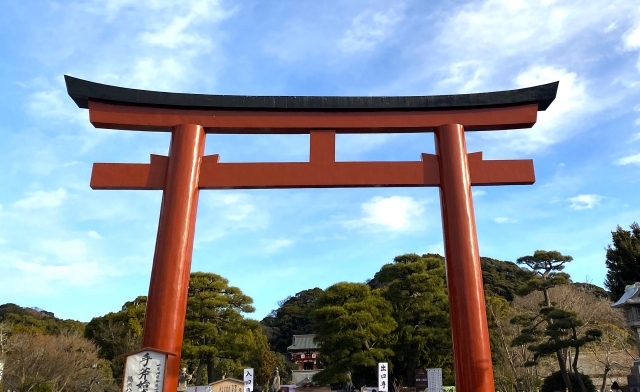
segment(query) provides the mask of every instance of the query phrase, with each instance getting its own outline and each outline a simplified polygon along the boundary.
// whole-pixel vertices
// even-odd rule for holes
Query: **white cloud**
[[[414,218],[419,217],[424,211],[424,203],[415,200],[411,197],[401,196],[393,196],[386,198],[377,196],[373,198],[368,202],[362,204],[361,207],[364,214],[364,218],[342,222],[348,228],[353,228],[366,227],[376,231],[380,230],[393,231],[406,231],[410,229],[413,223]]]
[[[518,74],[515,80],[518,87],[528,87],[556,81],[560,81],[556,99],[546,111],[538,113],[538,121],[532,129],[482,133],[481,137],[490,140],[501,140],[510,151],[528,153],[532,153],[569,138],[579,131],[581,127],[571,127],[570,125],[581,118],[586,113],[594,113],[600,109],[589,96],[586,91],[586,82],[575,73],[562,69],[551,67],[534,66]],[[504,145],[495,148],[504,149]]]
[[[42,191],[28,192],[26,193],[27,197],[18,201],[13,204],[14,207],[30,210],[40,208],[51,208],[60,206],[67,197],[67,191],[61,188],[54,191]]]
[[[595,206],[598,205],[603,198],[604,197],[599,195],[593,194],[580,194],[580,195],[566,199],[572,204],[569,207],[570,209],[575,210],[591,209]]]
[[[479,197],[483,196],[487,194],[487,192],[483,190],[472,190],[472,196],[475,197]]]
[[[571,0],[543,1],[534,2],[523,0],[488,0],[480,2],[470,2],[460,8],[448,19],[441,24],[445,27],[438,39],[442,44],[454,50],[453,54],[470,59],[492,59],[510,57],[514,58],[520,55],[537,57],[537,53],[546,52],[560,44],[571,40],[596,27],[603,30],[622,17],[630,17],[629,12],[635,8],[626,0],[594,0],[587,3],[577,3]]]
[[[198,242],[208,242],[218,240],[235,231],[250,231],[263,230],[269,226],[270,216],[264,209],[258,206],[264,200],[245,193],[216,191],[201,194],[201,198],[203,202],[203,206],[207,207],[207,211],[200,211],[199,216],[203,214],[211,214],[215,217],[216,225],[199,226],[197,231],[196,238]]]
[[[392,30],[393,26],[402,20],[402,7],[395,7],[384,12],[380,11],[376,12],[368,11],[362,12],[353,19],[350,29],[347,30],[338,45],[343,52],[354,52],[370,50],[379,43],[385,40]]]
[[[623,43],[625,50],[636,50],[640,49],[640,22],[627,31],[623,36]]]
[[[457,86],[455,89],[460,93],[471,93],[481,89],[481,86],[486,82],[486,78],[490,71],[484,66],[484,62],[480,60],[463,60],[449,64],[448,71],[448,75],[438,83],[442,86]]]
[[[265,255],[269,255],[277,253],[287,248],[291,247],[294,242],[293,240],[284,238],[280,238],[280,239],[269,241],[267,245],[264,247],[263,252]]]
[[[631,164],[636,165],[640,165],[640,153],[638,154],[632,155],[621,158],[615,161],[614,162],[615,165],[629,165]]]
[[[240,222],[251,218],[252,214],[256,213],[257,209],[251,196],[247,194],[237,193],[222,194],[212,193],[210,197],[207,198],[207,205],[212,208],[223,207],[225,214],[224,218],[233,221]]]
[[[110,267],[93,260],[73,261],[69,260],[65,263],[49,260],[46,256],[36,253],[30,253],[19,251],[10,251],[0,255],[0,274],[12,277],[2,282],[2,293],[17,293],[42,294],[59,293],[71,286],[89,286],[95,284],[104,276],[111,275],[113,271]]]
[[[87,233],[88,237],[92,238],[93,239],[101,239],[103,238],[100,234],[95,231],[92,230]]]
[[[89,125],[88,113],[75,107],[68,96],[62,91],[61,86],[53,86],[42,80],[36,79],[29,85],[39,89],[31,94],[27,102],[27,111],[35,117],[40,117],[46,119],[47,121],[56,123],[65,122],[74,126]]]
[[[495,222],[500,224],[505,223],[513,223],[517,221],[510,218],[504,217],[497,217],[493,219],[494,221]]]
[[[101,275],[101,268],[96,262],[90,262],[66,265],[51,265],[22,261],[18,261],[13,265],[16,270],[29,278],[22,280],[22,284],[32,288],[38,286],[38,290],[42,290],[53,289],[49,287],[51,283],[56,281],[75,286],[88,286],[94,284],[97,277]]]
[[[43,240],[40,247],[46,252],[55,255],[59,261],[66,264],[70,264],[74,262],[86,262],[89,258],[89,247],[87,243],[80,239],[73,239],[69,240]]]

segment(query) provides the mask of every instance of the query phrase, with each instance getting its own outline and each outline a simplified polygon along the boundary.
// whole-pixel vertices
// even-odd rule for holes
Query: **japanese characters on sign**
[[[163,387],[166,359],[166,354],[147,350],[127,356],[125,365],[125,369],[123,381],[123,392],[161,392]]]
[[[254,387],[253,384],[254,371],[253,367],[248,369],[244,369],[244,392],[252,392]]]
[[[422,391],[423,390],[427,389],[428,385],[427,371],[422,368],[418,368],[420,369],[416,369],[415,378],[415,385],[417,389]]]
[[[387,392],[388,390],[388,363],[378,363],[378,391],[381,392]]]
[[[428,392],[441,392],[442,388],[442,368],[427,368],[428,388]]]

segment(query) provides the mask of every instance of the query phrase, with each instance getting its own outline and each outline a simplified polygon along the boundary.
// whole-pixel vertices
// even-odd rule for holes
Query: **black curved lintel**
[[[537,103],[539,111],[545,111],[555,98],[559,83],[557,82],[521,89],[492,92],[468,94],[424,96],[357,97],[335,96],[258,96],[214,95],[160,92],[119,87],[97,83],[65,75],[67,92],[80,108],[88,109],[88,100],[140,106],[154,106],[189,109],[298,111],[369,111],[392,110],[428,110],[465,109],[487,107],[513,106],[533,103]]]

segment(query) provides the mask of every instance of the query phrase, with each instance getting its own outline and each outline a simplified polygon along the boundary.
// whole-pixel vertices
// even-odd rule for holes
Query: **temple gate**
[[[177,388],[199,189],[231,189],[431,186],[440,188],[440,193],[456,384],[459,392],[495,392],[471,186],[534,184],[533,160],[483,160],[481,152],[469,154],[466,149],[465,132],[528,128],[535,124],[538,111],[545,111],[557,94],[558,82],[517,90],[473,94],[400,97],[351,97],[233,96],[169,93],[123,88],[90,82],[65,75],[68,93],[80,108],[89,109],[90,122],[97,128],[171,132],[169,156],[152,155],[148,164],[94,163],[91,180],[92,189],[136,189],[163,190],[163,195],[142,340],[142,346],[170,353],[167,359],[163,392],[173,392]],[[253,134],[310,134],[310,162],[272,163],[220,163],[218,155],[203,156],[206,133]],[[420,161],[388,162],[335,162],[335,133],[406,133],[434,132],[436,154],[422,154]]]

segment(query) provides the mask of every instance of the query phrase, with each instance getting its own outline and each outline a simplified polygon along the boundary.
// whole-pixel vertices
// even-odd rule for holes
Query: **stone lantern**
[[[631,369],[631,374],[627,376],[629,392],[640,392],[640,283],[636,282],[635,284],[626,286],[625,288],[625,292],[619,300],[610,307],[615,308],[623,308],[626,317],[627,325],[633,330],[636,340],[636,344],[639,357],[635,359],[634,363]]]

